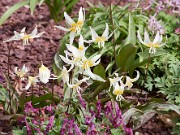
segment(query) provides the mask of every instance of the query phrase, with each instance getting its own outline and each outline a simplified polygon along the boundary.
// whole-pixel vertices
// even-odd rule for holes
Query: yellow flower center
[[[82,27],[83,25],[83,21],[78,21],[77,24],[78,27]]]
[[[158,44],[149,43],[147,46],[149,47],[158,48],[161,46]]]
[[[113,94],[117,96],[118,95],[122,95],[124,91],[123,89],[115,89],[113,92]]]
[[[26,73],[22,71],[18,71],[17,74],[18,76],[22,78],[24,76],[25,76]]]
[[[98,42],[103,42],[107,39],[104,37],[97,37],[95,41]]]
[[[81,28],[83,25],[83,21],[79,21],[76,23],[71,24],[71,26],[70,31],[75,32],[76,32],[77,29],[81,29]]]
[[[83,51],[84,50],[84,46],[83,45],[79,45],[79,46],[78,50]]]
[[[32,36],[25,34],[22,39],[25,40],[33,38],[32,37]]]
[[[42,64],[39,70],[43,72],[44,71],[48,70],[48,68],[43,65]]]
[[[70,29],[71,32],[76,32],[76,27],[74,26],[73,25]]]
[[[85,60],[83,63],[83,64],[82,68],[85,69],[86,69],[93,66],[93,64],[91,60]]]

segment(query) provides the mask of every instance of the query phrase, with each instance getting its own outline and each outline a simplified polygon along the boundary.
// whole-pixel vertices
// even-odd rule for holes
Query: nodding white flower
[[[112,36],[113,32],[109,35],[109,27],[107,23],[106,22],[106,27],[104,32],[103,32],[102,36],[98,36],[98,35],[93,28],[90,27],[91,31],[92,38],[92,42],[93,42],[97,43],[99,48],[104,47],[105,41],[109,41],[107,40]]]
[[[35,86],[37,82],[39,82],[37,78],[38,78],[38,76],[34,77],[30,76],[28,78],[28,83],[25,88],[27,91],[31,86],[31,85]]]
[[[50,74],[51,76],[50,71],[47,67],[42,64],[40,68],[39,69],[39,78],[42,83],[47,84],[45,83],[49,82],[50,76]]]
[[[81,30],[83,25],[84,25],[85,17],[85,12],[84,8],[81,7],[79,11],[79,17],[77,22],[76,22],[65,12],[64,11],[64,16],[66,21],[70,26],[69,28],[65,28],[61,26],[55,26],[55,27],[64,31],[70,31],[70,45],[72,45],[76,32],[77,33],[79,34]]]
[[[133,82],[137,81],[139,79],[140,75],[139,71],[136,70],[137,76],[136,77],[132,79],[128,76],[126,76],[126,80],[125,87],[128,87],[128,89],[131,89],[133,85]]]
[[[76,83],[74,84],[69,84],[68,82],[68,86],[74,90],[77,90],[78,92],[83,89],[80,88],[80,86],[82,83],[87,81],[88,80],[90,79],[88,78],[84,78],[81,80],[79,80],[75,78],[76,79],[74,79]]]
[[[100,81],[105,82],[105,80],[99,76],[93,73],[92,72],[90,68],[99,64],[100,63],[100,59],[101,55],[100,54],[93,57],[88,59],[85,57],[83,57],[82,62],[80,66],[80,70],[83,74],[88,76],[94,80],[96,80]]]
[[[61,74],[62,75],[58,76],[62,78],[64,84],[67,83],[69,83],[69,70],[67,70],[63,65],[63,68],[61,72]]]
[[[125,87],[121,81],[119,86],[119,83],[116,83],[115,88],[114,86],[113,94],[116,95],[116,100],[119,101],[124,100],[124,97],[122,95],[124,91],[124,87]]]
[[[150,41],[149,36],[149,35],[145,29],[144,36],[144,41],[143,41],[141,36],[139,30],[138,31],[137,34],[138,32],[137,36],[140,42],[144,45],[150,48],[149,51],[149,53],[155,54],[156,52],[156,48],[162,47],[164,44],[160,43],[162,42],[162,36],[163,35],[159,34],[159,30],[157,33],[153,41],[154,42]]]
[[[23,69],[18,69],[16,66],[14,69],[15,74],[19,77],[23,79],[23,78],[29,70],[29,67],[27,67],[26,68],[25,63],[22,68]]]
[[[118,82],[122,80],[121,79],[124,77],[122,75],[120,78],[116,72],[115,75],[117,77],[111,78],[109,78],[110,84],[110,89],[113,85],[115,87]]]
[[[14,32],[15,35],[9,39],[3,42],[7,42],[15,40],[15,41],[18,40],[23,40],[23,45],[28,45],[29,43],[29,39],[38,38],[41,36],[43,36],[41,35],[45,33],[46,32],[37,33],[37,25],[35,28],[31,33],[32,34],[26,34],[25,31],[26,28],[23,28],[20,33],[19,33],[15,31]]]

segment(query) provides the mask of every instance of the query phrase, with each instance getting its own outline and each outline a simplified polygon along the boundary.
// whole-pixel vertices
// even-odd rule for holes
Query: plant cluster
[[[4,74],[7,84],[5,88],[0,87],[0,103],[2,103],[5,111],[10,114],[15,114],[14,116],[18,121],[18,126],[13,131],[14,134],[49,134],[53,135],[60,134],[75,134],[79,135],[112,134],[114,135],[121,134],[133,135],[133,130],[136,130],[157,114],[162,115],[166,113],[175,113],[174,117],[176,126],[173,130],[174,133],[178,133],[179,123],[176,118],[180,115],[180,107],[178,106],[180,102],[179,87],[180,80],[179,75],[180,71],[179,52],[176,51],[179,46],[178,25],[180,21],[172,16],[159,11],[150,16],[138,7],[140,3],[133,9],[129,12],[129,4],[123,7],[110,4],[108,8],[100,4],[97,7],[89,3],[90,7],[87,15],[84,8],[80,6],[78,18],[71,18],[67,12],[75,2],[73,1],[69,6],[67,1],[63,1],[68,10],[65,10],[64,16],[68,26],[54,26],[56,28],[67,32],[61,40],[59,50],[55,55],[53,68],[54,74],[52,74],[50,69],[41,62],[37,67],[39,73],[32,76],[27,74],[30,69],[24,65],[21,69],[15,66],[13,74],[10,71],[10,64],[9,62],[11,46],[10,42],[19,40],[23,41],[22,49],[29,44],[29,40],[36,38],[40,38],[44,32],[38,33],[36,28],[29,34],[26,33],[24,27],[19,34],[16,30],[13,37],[3,42],[7,42],[9,51],[8,56],[8,72]],[[58,4],[63,5],[62,1],[53,1],[44,0],[49,7],[52,15],[54,19],[59,21],[62,16],[58,17],[62,5],[59,9]],[[63,84],[63,94],[62,98],[58,97],[54,91],[53,86],[55,82]],[[48,92],[43,95],[34,95],[34,86],[39,85],[44,89]],[[162,98],[154,97],[143,91],[144,87],[147,92],[149,90],[156,94],[161,93],[170,101],[168,102]],[[30,3],[31,10],[33,11],[32,2],[35,8],[36,1],[25,1],[20,4],[21,5]],[[170,2],[166,1],[166,6],[171,5],[180,4],[176,1]],[[52,87],[51,91],[44,87],[46,83],[51,83]],[[10,79],[10,73],[16,77],[14,81]],[[25,95],[27,91],[31,92],[30,96]],[[172,8],[175,13],[176,8]],[[154,1],[154,4],[159,4]],[[54,4],[55,8],[51,5]]]

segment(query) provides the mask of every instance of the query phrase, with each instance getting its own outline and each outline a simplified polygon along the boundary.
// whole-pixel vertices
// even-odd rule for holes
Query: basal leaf
[[[17,3],[11,7],[1,16],[0,21],[0,25],[2,25],[14,12],[20,8],[24,6],[29,4],[29,1],[28,0],[26,1],[22,1]]]

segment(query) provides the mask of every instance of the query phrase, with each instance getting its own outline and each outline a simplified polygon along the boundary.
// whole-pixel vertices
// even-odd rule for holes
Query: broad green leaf
[[[137,121],[136,123],[135,121],[135,125],[133,129],[135,130],[142,126],[143,125],[153,117],[156,113],[156,111],[152,110],[148,110],[150,111],[146,112],[142,115],[140,115]]]
[[[14,12],[20,8],[24,6],[29,4],[29,1],[28,0],[26,1],[19,2],[14,5],[11,7],[1,16],[0,21],[0,25],[2,25]]]
[[[126,40],[125,44],[131,44],[135,45],[136,43],[136,36],[135,25],[133,17],[131,13],[129,13],[129,23],[128,32],[128,36]]]
[[[100,64],[96,66],[93,70],[94,73],[98,75],[104,79],[106,78],[106,75],[104,67]]]
[[[38,0],[30,0],[30,5],[31,15],[33,15],[36,5],[38,2]]]
[[[131,44],[127,44],[129,45],[125,45],[119,52],[116,56],[116,64],[120,70],[121,72],[125,72],[129,71],[129,68],[131,68],[131,65],[135,58],[136,52],[137,52],[137,48],[133,45]]]
[[[130,118],[134,115],[136,115],[140,113],[142,114],[143,112],[140,110],[136,108],[132,108],[128,110],[122,115],[123,121],[125,125],[129,122]]]

